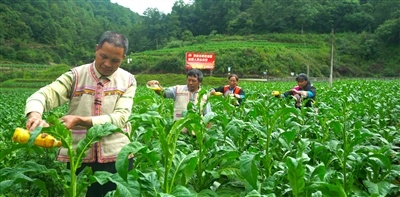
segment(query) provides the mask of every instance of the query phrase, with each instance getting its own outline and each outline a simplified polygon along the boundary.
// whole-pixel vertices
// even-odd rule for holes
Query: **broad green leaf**
[[[30,137],[28,141],[28,146],[30,146],[30,147],[34,145],[34,142],[36,138],[42,131],[42,128],[44,127],[37,127],[31,132],[30,133]]]
[[[334,152],[337,151],[338,147],[338,145],[341,143],[337,140],[330,140],[327,145],[327,149],[328,148],[332,151]]]
[[[240,169],[238,168],[224,168],[219,170],[221,175],[226,175],[224,176],[231,177],[233,179],[238,179],[240,176],[239,177],[240,173]]]
[[[294,140],[296,136],[296,132],[294,131],[288,131],[281,133],[281,137],[288,143],[286,144],[289,144]]]
[[[290,157],[287,157],[285,162],[288,168],[288,173],[287,177],[290,183],[292,190],[294,196],[298,196],[302,193],[305,186],[305,170],[303,165],[302,164],[301,159],[298,160],[294,158]]]
[[[42,132],[47,133],[51,135],[62,142],[62,146],[68,149],[72,149],[72,132],[70,132],[70,130],[66,128],[64,124],[61,123],[59,118],[53,115],[51,115],[45,120],[52,126],[42,128]]]
[[[116,174],[114,174],[112,175],[107,177],[108,181],[115,183],[117,186],[115,194],[115,196],[124,197],[133,197],[140,196],[141,192],[139,183],[135,179],[133,176],[129,175],[127,181],[124,181],[121,177]],[[99,173],[95,172],[95,175],[100,175],[95,177],[102,177],[99,179],[104,179],[107,173],[108,172],[103,172]]]
[[[200,190],[202,191],[198,192],[196,196],[212,197],[218,197],[218,195],[215,191],[208,189],[203,189],[205,190]]]
[[[240,171],[242,175],[248,183],[253,189],[257,189],[258,187],[258,177],[259,171],[257,166],[256,163],[259,159],[259,158],[257,155],[253,154],[245,154],[241,156],[240,157]]]
[[[15,180],[4,180],[0,182],[0,193],[3,194],[5,193],[5,191],[14,186],[15,186]]]
[[[133,155],[146,148],[146,147],[139,142],[135,141],[136,142],[132,142],[124,146],[119,153],[117,157],[116,164],[116,169],[118,173],[121,177],[123,179],[126,181],[127,179],[129,160],[129,155],[133,154]]]
[[[91,183],[98,182],[95,180],[93,180],[93,177],[91,177],[93,174],[91,167],[87,166],[78,174],[76,182],[77,183],[76,188],[76,192],[77,196],[85,196],[88,188]],[[103,181],[105,182],[100,182],[103,184],[108,181]],[[112,173],[105,175],[106,176],[112,175],[110,174]],[[92,178],[92,180],[89,180],[89,177]]]
[[[254,190],[253,190],[248,193],[247,194],[245,197],[275,197],[277,196],[273,193],[264,195],[265,194],[260,194],[258,191]]]
[[[188,155],[187,154],[184,162],[183,160],[183,166],[182,164],[180,168],[183,172],[185,180],[185,184],[187,184],[192,177],[192,176],[194,173],[197,165],[198,155],[198,151],[195,151]]]
[[[159,180],[157,175],[156,172],[153,172],[143,173],[139,171],[134,169],[133,171],[135,172],[136,171],[138,175],[138,181],[142,193],[147,192],[145,193],[151,196],[155,196],[157,192],[158,193],[162,191],[161,186],[160,180]]]
[[[224,167],[236,164],[234,162],[240,155],[237,151],[233,150],[231,150],[221,149],[215,153],[216,155],[216,156],[209,158],[208,157],[207,165],[206,169],[213,169],[217,167],[218,166],[224,165]]]
[[[335,134],[339,136],[340,135],[342,134],[343,130],[343,126],[339,121],[333,120],[332,122],[331,120],[329,124],[330,126],[333,130]]]
[[[102,185],[108,182],[109,181],[109,177],[113,175],[112,173],[105,171],[96,171],[91,178],[92,179],[96,180],[96,182],[97,182],[101,185]]]
[[[324,164],[322,163],[320,163],[312,172],[311,177],[318,176],[319,180],[322,181],[323,181],[326,173],[326,168]]]
[[[207,124],[213,120],[217,115],[215,112],[209,112],[211,113],[207,113],[206,116],[205,114],[203,118],[204,124]]]
[[[158,193],[157,197],[174,197],[174,195],[163,193]]]
[[[263,196],[258,192],[259,191],[253,190],[249,192],[248,192],[246,196],[244,197],[258,197]]]
[[[377,183],[374,183],[370,181],[366,180],[363,181],[364,184],[367,188],[370,194],[378,194],[382,196],[387,196],[389,193],[391,189],[391,185],[390,183],[386,181],[382,181]]]
[[[11,172],[14,175],[10,176],[7,176],[7,179],[10,179],[8,180],[7,181],[5,177],[3,182],[2,180],[0,183],[0,193],[4,193],[7,190],[15,186],[15,184],[27,182],[34,182],[34,179],[31,178],[27,176],[21,172],[20,173],[21,169],[16,169]],[[5,175],[1,175],[2,178]]]
[[[373,154],[375,155],[370,155],[369,158],[370,160],[374,160],[381,168],[389,170],[391,169],[391,164],[392,166],[390,159],[386,156],[382,154]]]
[[[15,186],[15,184],[21,183],[30,182],[37,186],[38,188],[42,190],[44,194],[48,194],[48,189],[47,191],[46,183],[39,179],[35,178],[31,178],[26,175],[27,174],[31,176],[34,175],[51,176],[56,178],[58,176],[56,170],[52,169],[47,169],[46,166],[38,164],[32,161],[28,161],[17,165],[12,168],[7,167],[0,170],[0,177],[2,181],[0,183],[0,194],[7,190]]]
[[[243,187],[245,186],[240,187],[237,185],[233,185],[234,183],[229,182],[225,184],[218,187],[216,191],[219,197],[227,197],[238,196],[238,194],[242,193],[245,188]]]
[[[324,195],[329,196],[347,197],[347,195],[344,191],[343,187],[339,184],[333,184],[326,182],[315,182],[309,187],[312,188],[313,188],[322,192]]]
[[[0,152],[0,162],[7,156],[17,150],[23,148],[27,147],[27,145],[25,144],[12,144],[11,147],[10,147],[6,149],[2,149]]]
[[[178,185],[172,190],[171,195],[172,195],[176,197],[196,197],[196,194],[191,193],[187,188],[181,185]]]
[[[177,179],[181,177],[183,177],[183,178],[185,182],[180,184],[187,184],[187,183],[193,174],[196,168],[198,159],[198,151],[195,151],[187,155],[182,152],[178,150],[177,151],[174,158],[173,159],[173,172],[172,170],[173,177],[170,184],[179,183]]]
[[[48,196],[48,191],[46,187],[46,183],[43,181],[38,179],[34,179],[33,183],[40,189],[42,195],[47,196]]]
[[[273,115],[272,120],[276,121],[275,122],[279,121],[280,117],[282,118],[282,116],[292,113],[298,115],[299,111],[297,109],[293,108],[284,108],[279,110]]]
[[[311,197],[323,197],[323,195],[321,191],[318,191],[313,193],[312,192]]]
[[[229,121],[227,125],[226,126],[226,130],[228,134],[234,136],[238,136],[239,131],[241,128],[245,123],[241,120],[235,119],[237,118],[232,118],[230,122]]]
[[[125,182],[119,182],[115,180],[110,180],[113,182],[117,185],[117,190],[116,188],[115,196],[124,197],[135,197],[140,196],[140,185],[136,182],[129,182],[129,184]]]

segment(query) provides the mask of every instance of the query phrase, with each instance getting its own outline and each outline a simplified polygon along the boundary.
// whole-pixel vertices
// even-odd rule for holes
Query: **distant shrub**
[[[14,48],[7,46],[0,46],[0,56],[1,56],[6,59],[15,59],[16,57],[16,50],[15,52]]]
[[[167,48],[178,48],[183,46],[183,41],[179,40],[175,40],[170,42],[164,47]]]
[[[156,64],[156,66],[151,70],[158,73],[161,73],[166,72],[171,73],[179,73],[183,71],[184,71],[184,65],[185,65],[183,60],[178,58],[179,57],[167,57],[165,58],[164,58]]]
[[[71,69],[71,67],[67,65],[63,64],[58,64],[60,65],[55,65],[51,66],[47,69],[38,73],[37,77],[40,79],[54,79],[59,76]]]
[[[31,62],[33,58],[33,52],[28,50],[21,50],[16,53],[16,58],[18,61],[27,62]]]

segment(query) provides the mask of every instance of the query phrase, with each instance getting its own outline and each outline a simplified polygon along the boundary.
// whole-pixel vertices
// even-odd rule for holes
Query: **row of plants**
[[[24,85],[21,87],[30,87],[35,88],[38,86],[34,86],[34,83],[39,82],[50,82],[56,79],[56,77],[62,74],[73,67],[63,64],[53,65],[48,65],[42,64],[44,65],[34,64],[27,64],[20,68],[18,64],[3,64],[4,67],[0,67],[1,72],[0,75],[0,87],[19,87],[12,83],[29,83],[28,86],[21,84],[17,85]],[[8,67],[5,66],[8,65]]]
[[[132,114],[129,121],[132,125],[132,133],[126,135],[132,140],[119,154],[116,166],[118,173],[97,172],[93,173],[88,169],[76,176],[74,171],[80,164],[80,155],[86,146],[94,143],[102,136],[121,130],[110,125],[103,125],[91,128],[86,139],[82,140],[76,151],[69,149],[76,165],[70,169],[54,160],[55,151],[42,149],[31,145],[35,136],[42,132],[49,133],[62,140],[65,147],[69,147],[71,139],[68,133],[57,120],[65,111],[65,107],[47,114],[45,118],[54,125],[52,127],[35,130],[28,145],[14,144],[10,139],[14,128],[24,124],[23,110],[25,95],[10,90],[6,96],[0,98],[9,110],[1,110],[2,117],[10,117],[1,125],[0,146],[2,150],[0,157],[0,196],[22,196],[36,192],[41,196],[53,196],[62,189],[64,196],[81,196],[89,184],[95,182],[104,183],[110,181],[117,184],[117,189],[108,196],[399,196],[400,155],[398,149],[400,138],[398,134],[400,109],[397,80],[386,81],[378,80],[337,80],[332,87],[322,82],[313,84],[318,88],[318,96],[313,108],[296,109],[292,100],[271,97],[271,90],[285,91],[292,87],[294,83],[282,82],[242,82],[241,86],[246,90],[246,100],[238,108],[231,104],[230,98],[210,96],[209,101],[212,105],[213,112],[202,117],[199,105],[189,104],[185,117],[174,122],[172,117],[173,101],[161,98],[143,86],[138,87]],[[127,156],[133,153],[135,157],[135,168],[128,172]],[[194,132],[195,136],[181,133],[183,127]],[[27,152],[31,155],[38,154],[38,158],[20,158]],[[201,94],[206,94],[210,86],[205,86]],[[43,181],[43,176],[52,179]]]
[[[0,67],[11,68],[39,68],[41,69],[50,67],[50,65],[44,64],[0,64]]]

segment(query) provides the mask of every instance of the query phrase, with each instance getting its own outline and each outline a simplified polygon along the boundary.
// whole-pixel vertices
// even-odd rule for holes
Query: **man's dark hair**
[[[186,78],[189,76],[196,77],[200,83],[201,81],[202,83],[203,78],[203,74],[200,70],[194,69],[192,69],[188,71]]]
[[[301,73],[297,75],[299,76],[296,77],[296,81],[304,81],[302,80],[307,81],[308,81],[308,77],[305,73]]]
[[[128,47],[129,43],[127,38],[123,35],[119,33],[110,31],[107,31],[103,33],[99,40],[98,45],[99,48],[103,48],[102,47],[105,42],[112,44],[116,47],[119,47],[124,48],[124,55],[126,55],[128,50]]]
[[[236,74],[232,74],[228,76],[228,80],[230,80],[230,78],[235,77],[236,80],[239,81],[239,79],[237,75]]]

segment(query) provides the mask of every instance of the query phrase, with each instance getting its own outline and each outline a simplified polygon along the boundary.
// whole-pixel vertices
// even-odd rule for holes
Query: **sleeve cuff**
[[[172,90],[170,89],[164,89],[164,91],[167,99],[168,98],[174,98],[174,95]]]
[[[25,116],[29,114],[31,112],[37,112],[41,114],[43,114],[44,108],[41,102],[37,100],[31,100],[30,99],[29,104],[26,105],[25,112]]]
[[[112,123],[111,119],[109,115],[103,115],[99,116],[94,116],[90,117],[92,118],[92,124],[93,126],[98,125],[104,124],[108,122]]]

